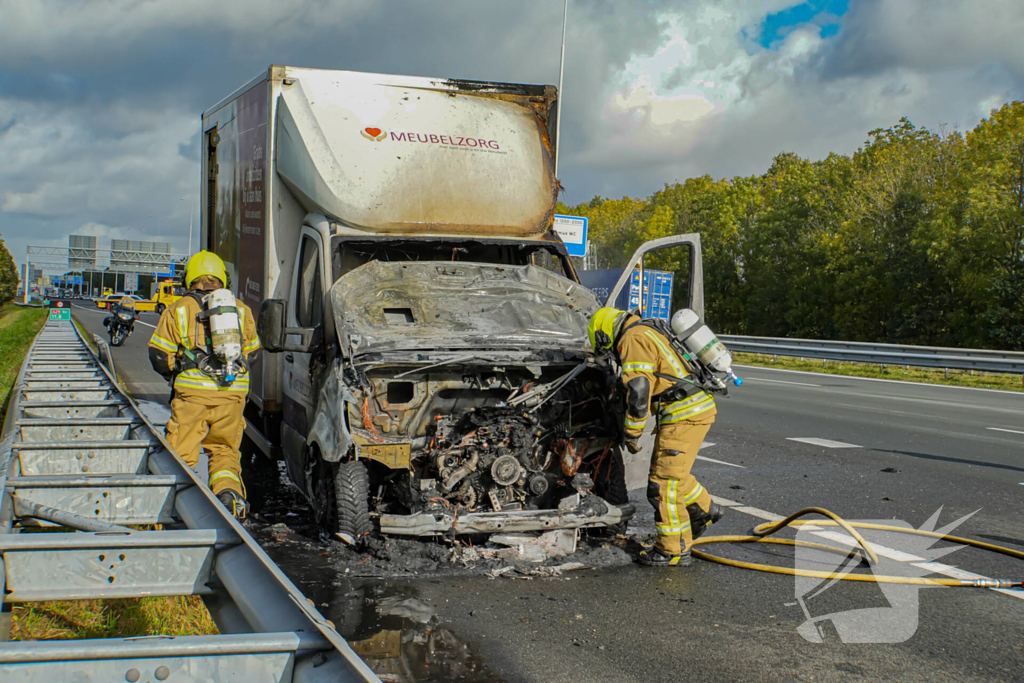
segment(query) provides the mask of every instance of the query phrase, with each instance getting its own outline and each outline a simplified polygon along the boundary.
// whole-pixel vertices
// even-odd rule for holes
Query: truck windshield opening
[[[564,256],[556,246],[547,244],[500,241],[467,240],[463,239],[447,241],[432,239],[421,239],[358,241],[336,238],[334,242],[332,263],[333,281],[370,261],[402,262],[411,261],[462,262],[520,266],[525,265],[536,265],[574,280]]]

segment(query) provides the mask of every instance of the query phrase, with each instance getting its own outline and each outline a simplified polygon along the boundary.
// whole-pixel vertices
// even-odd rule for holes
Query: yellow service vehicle
[[[155,312],[159,314],[185,294],[185,289],[179,282],[170,280],[165,280],[154,285],[154,291],[152,295],[152,299],[155,304]]]
[[[151,312],[158,311],[158,303],[154,301],[146,300],[136,294],[129,295],[121,293],[115,293],[96,300],[98,308],[109,310],[112,304],[121,302],[126,299],[131,299],[134,303],[134,307],[137,312]]]

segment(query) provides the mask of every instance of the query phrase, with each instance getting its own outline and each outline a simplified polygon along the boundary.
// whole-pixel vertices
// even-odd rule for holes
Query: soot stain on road
[[[573,563],[589,568],[606,568],[631,564],[637,548],[634,540],[620,535],[582,534],[577,551],[538,562],[511,562],[506,559],[485,559],[472,552],[487,545],[486,538],[376,538],[360,551],[321,533],[305,500],[281,472],[276,485],[261,488],[258,511],[243,523],[276,563],[332,623],[353,648],[383,680],[405,683],[462,680],[478,683],[496,683],[502,680],[467,643],[467,635],[452,627],[442,605],[434,606],[430,598],[422,597],[422,580],[440,580],[501,575],[501,569],[514,568],[506,575],[527,578],[530,573],[559,573],[558,567]],[[510,578],[494,578],[505,583]]]

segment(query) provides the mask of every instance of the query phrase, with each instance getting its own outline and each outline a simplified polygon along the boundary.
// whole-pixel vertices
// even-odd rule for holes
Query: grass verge
[[[69,601],[61,601],[15,605],[12,611],[12,640],[31,640],[109,638],[157,635],[210,635],[219,632],[200,597],[193,596],[180,597]],[[0,308],[0,404],[3,408],[0,415],[5,415],[11,389],[30,346],[49,313],[44,309],[22,308],[10,305]],[[91,342],[91,336],[75,321],[85,338]]]
[[[8,304],[0,307],[0,430],[2,430],[3,418],[6,414],[11,390],[29,348],[36,335],[41,328],[48,314],[45,309],[23,308]]]
[[[14,606],[12,618],[12,641],[65,639],[117,638],[158,635],[211,635],[219,632],[199,596],[182,597],[68,601],[58,601]]]
[[[1024,379],[1019,375],[948,369],[949,370],[891,365],[885,365],[845,362],[830,360],[826,363],[821,360],[763,354],[735,353],[734,358],[737,364],[838,375],[886,379],[944,385],[1017,391],[1024,391]]]

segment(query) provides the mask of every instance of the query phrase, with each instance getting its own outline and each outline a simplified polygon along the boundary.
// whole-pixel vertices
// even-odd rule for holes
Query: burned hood
[[[351,344],[355,353],[413,349],[512,349],[590,351],[587,335],[588,318],[599,307],[595,295],[585,287],[537,266],[513,266],[450,262],[370,262],[337,279],[330,292],[338,333],[344,348]]]

